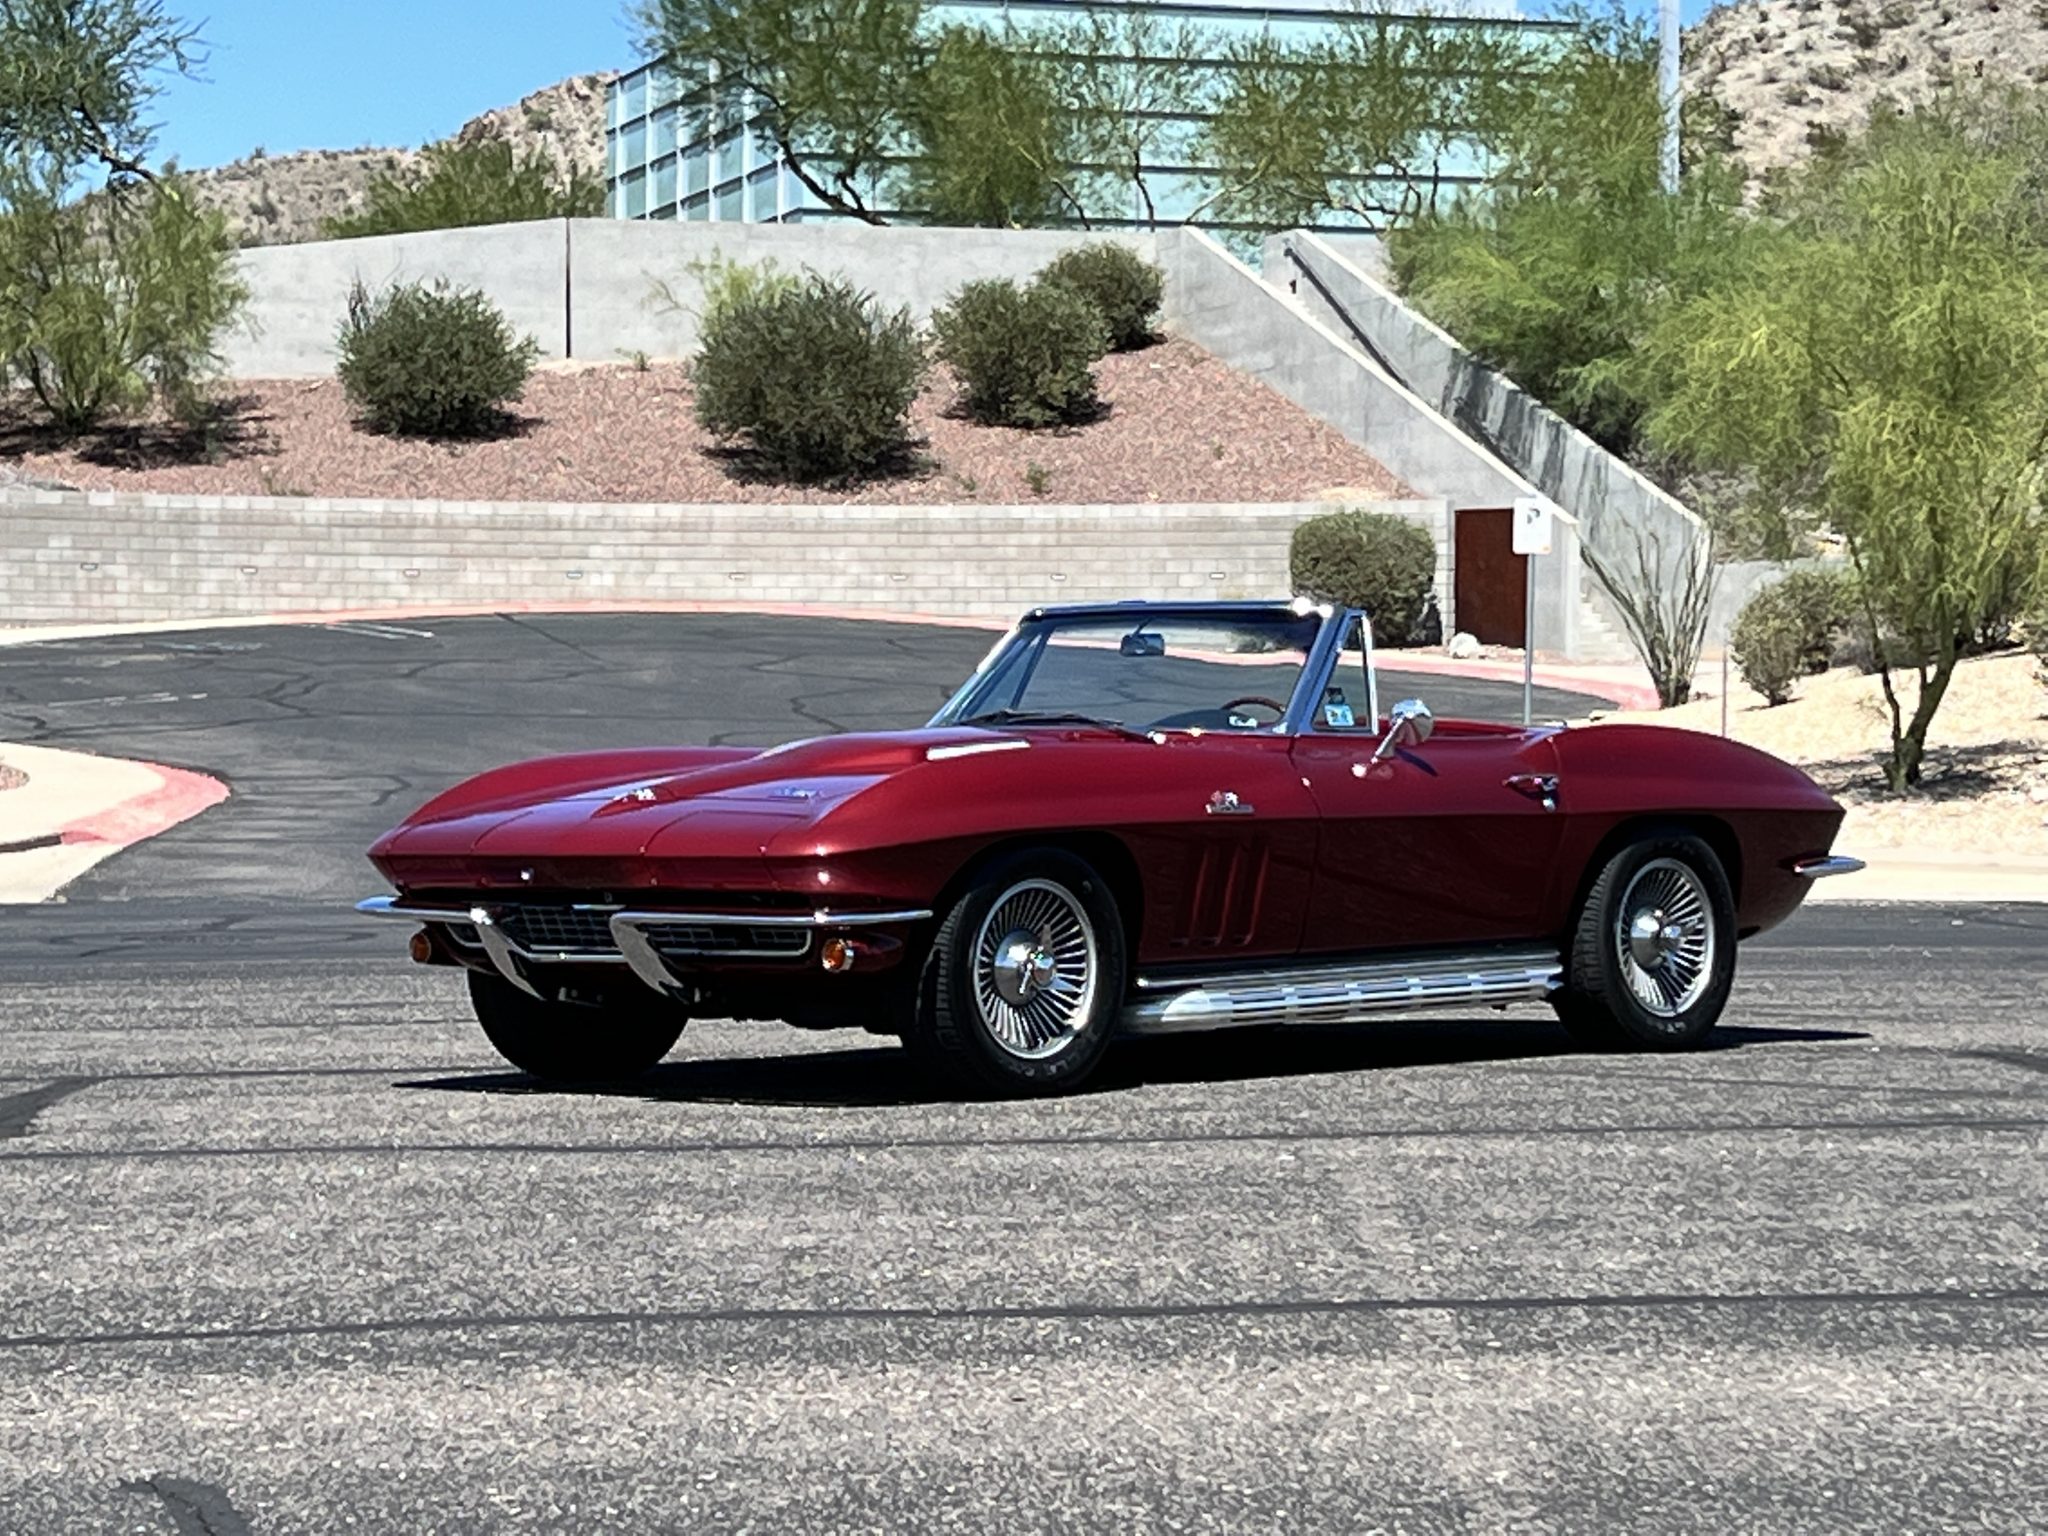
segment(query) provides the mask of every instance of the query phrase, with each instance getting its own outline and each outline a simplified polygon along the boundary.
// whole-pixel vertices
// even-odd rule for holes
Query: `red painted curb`
[[[59,836],[64,844],[110,843],[120,850],[163,833],[230,797],[228,786],[206,775],[153,763],[141,763],[164,780],[157,789],[75,821],[60,829]]]

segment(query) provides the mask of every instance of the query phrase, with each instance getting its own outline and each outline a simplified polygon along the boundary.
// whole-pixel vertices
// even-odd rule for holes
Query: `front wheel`
[[[546,1002],[495,976],[471,970],[468,979],[473,1009],[489,1041],[509,1063],[534,1077],[551,1082],[595,1082],[636,1077],[659,1063],[679,1039],[687,1019],[680,1011],[649,993],[647,999],[599,1006]]]
[[[1099,1063],[1121,1012],[1126,971],[1124,934],[1115,900],[1097,872],[1083,860],[1061,850],[1042,850],[1011,856],[988,867],[946,915],[933,942],[906,1044],[946,1080],[976,1090],[1008,1095],[1046,1095],[1075,1089]]]
[[[1736,922],[1731,887],[1718,857],[1702,839],[1676,833],[1650,837],[1619,850],[1604,866],[1581,907],[1567,959],[1565,985],[1553,1000],[1562,1024],[1581,1043],[1608,1049],[1673,1050],[1696,1046],[1711,1032],[1724,1010],[1734,977]]]

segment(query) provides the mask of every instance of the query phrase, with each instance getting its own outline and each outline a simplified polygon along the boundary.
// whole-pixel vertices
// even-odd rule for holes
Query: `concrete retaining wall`
[[[1311,314],[1345,336],[1467,436],[1535,485],[1576,520],[1580,539],[1602,553],[1616,571],[1633,571],[1639,563],[1638,538],[1671,583],[1698,554],[1705,527],[1691,510],[1461,347],[1456,340],[1403,301],[1380,277],[1370,249],[1354,244],[1340,249],[1311,234],[1296,232],[1268,239],[1263,260],[1267,280],[1286,285]],[[1586,598],[1598,611],[1610,608],[1604,593],[1588,581]],[[1608,611],[1603,615],[1618,632],[1618,619]]]
[[[242,378],[322,376],[333,371],[337,333],[352,283],[377,290],[399,281],[439,280],[485,292],[519,331],[535,336],[545,356],[610,361],[637,351],[653,357],[684,357],[695,351],[702,266],[720,258],[844,276],[891,306],[909,306],[921,321],[966,280],[988,277],[1029,277],[1065,249],[1104,236],[1073,232],[680,223],[598,220],[549,221],[251,249],[239,255],[239,268],[252,293],[248,323],[223,339],[228,372]],[[1154,236],[1114,236],[1153,258]]]
[[[1459,429],[1360,348],[1199,232],[1181,229],[1158,237],[1159,259],[1167,274],[1166,325],[1232,366],[1253,376],[1340,430],[1404,480],[1444,500],[1448,508],[1504,508],[1541,493],[1537,487]],[[1554,555],[1536,563],[1535,649],[1555,655],[1577,656],[1581,576],[1576,529],[1569,515],[1560,517]],[[1442,541],[1442,607],[1447,628],[1454,626],[1452,550],[1447,515]]]
[[[797,603],[1009,619],[1035,604],[1145,597],[1271,597],[1289,592],[1287,545],[1297,523],[1330,508],[1319,504],[1076,506],[563,505],[162,496],[8,491],[0,501],[0,624],[131,622],[367,608],[611,602]],[[1379,505],[1441,531],[1447,514],[1440,501]]]

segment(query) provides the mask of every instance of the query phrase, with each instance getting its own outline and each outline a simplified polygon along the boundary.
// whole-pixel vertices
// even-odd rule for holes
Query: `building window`
[[[684,199],[682,206],[682,215],[684,219],[692,221],[707,221],[710,213],[710,201],[708,193],[701,192]]]
[[[678,161],[671,155],[656,164],[653,171],[654,182],[653,203],[657,210],[674,204],[678,194]]]
[[[643,217],[646,211],[647,178],[644,171],[632,171],[623,180],[624,201],[624,216],[629,219]]]
[[[647,124],[644,119],[627,124],[621,132],[621,158],[624,170],[628,172],[644,167],[647,161]]]
[[[718,142],[717,179],[721,182],[740,176],[744,170],[745,154],[745,129],[733,131]]]
[[[644,115],[646,110],[647,72],[641,71],[628,76],[619,82],[617,98],[619,102],[619,121],[623,123]]]
[[[708,151],[701,142],[690,146],[683,154],[683,186],[686,193],[704,192],[708,184]]]
[[[755,222],[769,222],[775,220],[779,212],[777,199],[779,178],[777,167],[771,166],[755,172],[748,180],[749,198],[749,218]]]
[[[744,182],[734,181],[719,188],[716,195],[717,219],[724,222],[742,222],[744,218]]]
[[[674,153],[679,141],[680,108],[671,105],[653,119],[653,154],[657,156]]]

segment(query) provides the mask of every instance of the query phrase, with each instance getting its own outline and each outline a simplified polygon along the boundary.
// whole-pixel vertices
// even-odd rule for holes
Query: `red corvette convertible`
[[[413,959],[463,970],[483,1030],[509,1062],[547,1080],[617,1079],[659,1063],[693,1014],[892,1033],[945,1075],[982,1091],[1055,1093],[1083,1082],[1114,1035],[1352,1021],[1379,1012],[1548,1000],[1571,1033],[1597,1046],[1681,1049],[1708,1035],[1728,1000],[1738,943],[1790,916],[1815,879],[1861,867],[1830,852],[1843,811],[1796,768],[1727,740],[1656,727],[1536,728],[1435,721],[1419,701],[1380,709],[1365,617],[1302,602],[1051,607],[1027,614],[924,729],[812,739],[766,750],[684,747],[597,752],[526,762],[479,775],[435,799],[374,845],[370,857],[399,893],[363,903],[362,911],[415,924]]]

